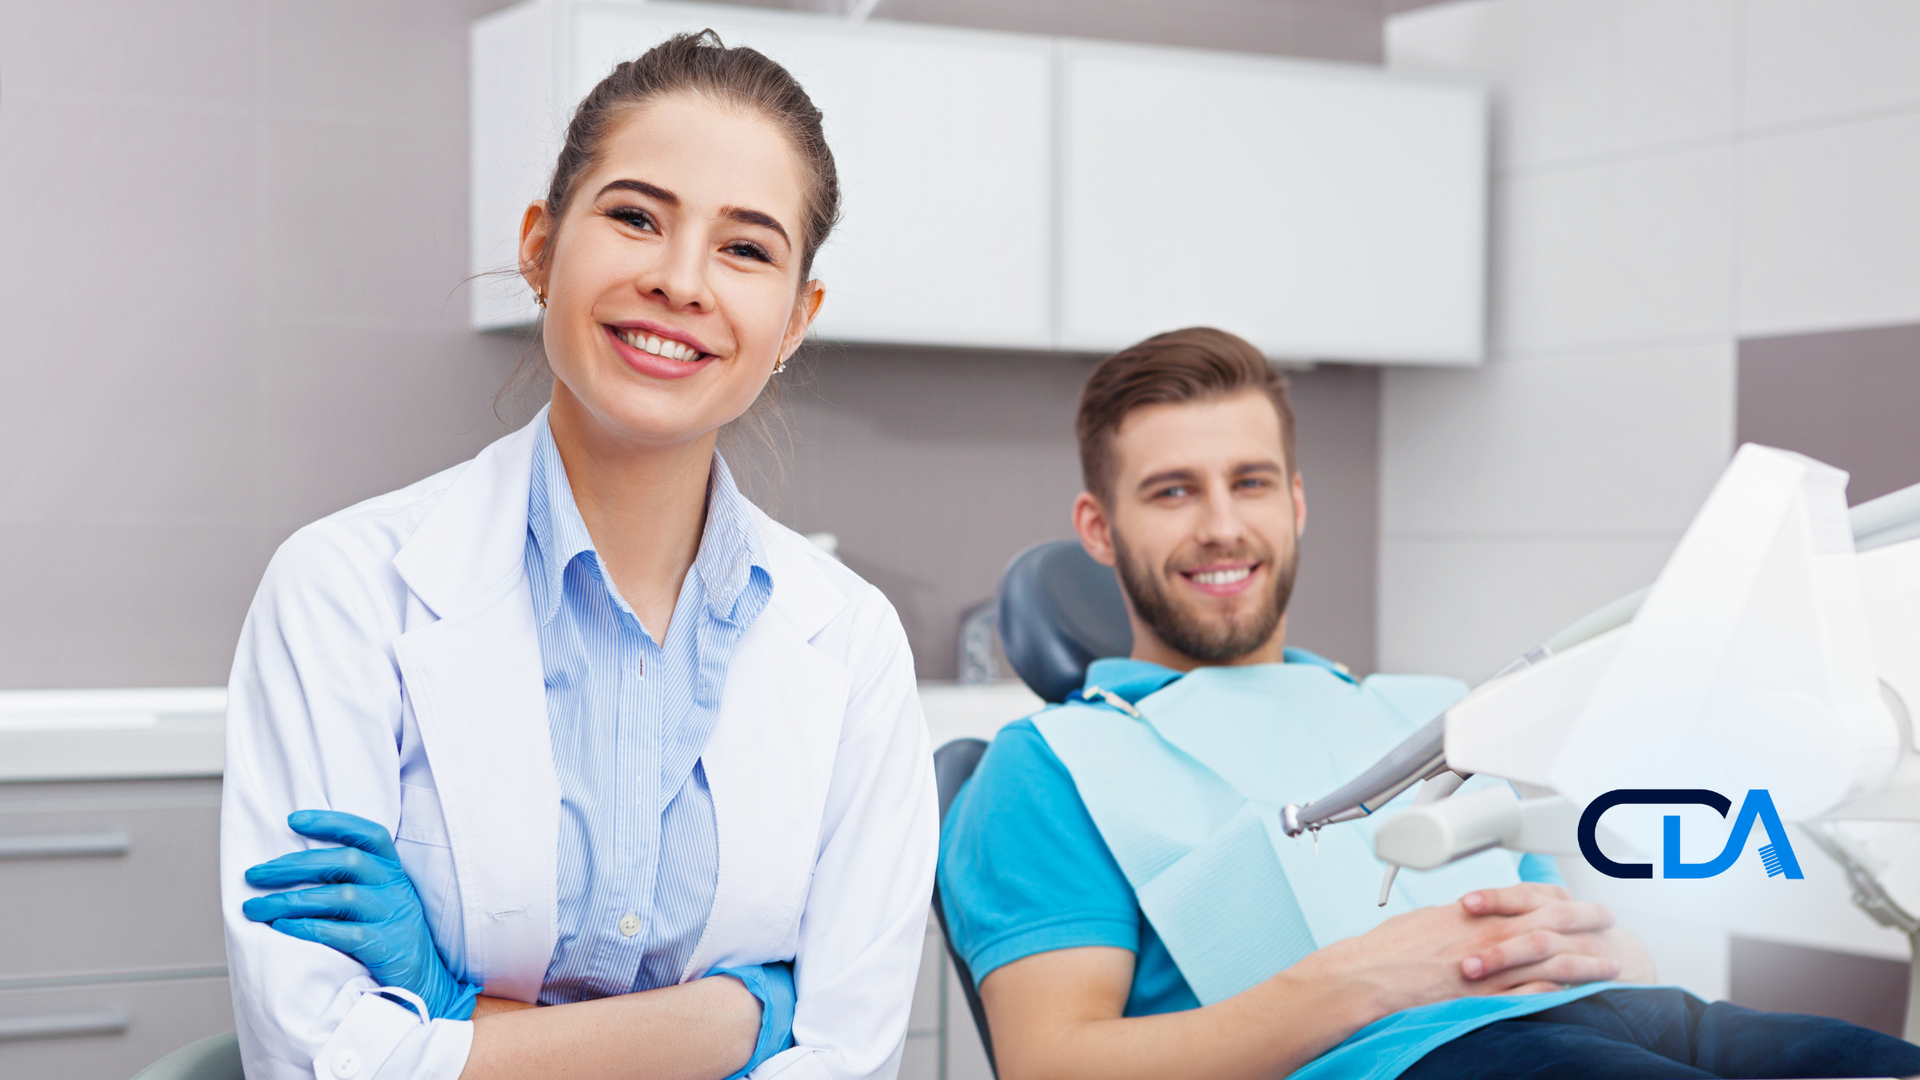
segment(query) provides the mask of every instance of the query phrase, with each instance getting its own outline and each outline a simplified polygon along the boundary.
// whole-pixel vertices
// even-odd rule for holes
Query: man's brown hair
[[[1279,416],[1285,469],[1290,476],[1295,468],[1295,423],[1285,376],[1243,338],[1212,327],[1193,327],[1156,335],[1103,360],[1083,387],[1075,425],[1086,490],[1104,503],[1110,500],[1115,479],[1111,442],[1127,415],[1142,406],[1205,401],[1256,390],[1267,394]]]

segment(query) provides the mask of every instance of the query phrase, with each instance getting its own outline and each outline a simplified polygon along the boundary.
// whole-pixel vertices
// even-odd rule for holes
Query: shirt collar
[[[1181,673],[1154,663],[1128,658],[1108,658],[1094,661],[1087,670],[1086,683],[1087,690],[1102,689],[1117,695],[1130,703],[1135,703],[1181,677]]]
[[[1151,662],[1127,658],[1106,658],[1093,661],[1086,673],[1086,690],[1101,689],[1115,694],[1129,703],[1135,703],[1180,678],[1182,673]],[[1345,666],[1303,649],[1288,647],[1283,650],[1283,663],[1301,664],[1323,668],[1347,683],[1356,683],[1355,678]]]
[[[705,527],[692,572],[699,575],[708,611],[715,618],[747,624],[757,612],[737,612],[736,606],[756,574],[771,588],[771,578],[759,531],[753,520],[750,504],[738,489],[723,458],[716,449],[710,473]]]
[[[698,576],[708,613],[717,618],[747,623],[756,612],[736,612],[736,604],[757,573],[771,589],[771,577],[759,535],[747,501],[739,491],[722,456],[715,451],[709,478],[706,519],[701,542],[691,572]],[[597,573],[598,555],[578,508],[549,424],[541,424],[536,436],[530,484],[528,526],[539,556],[535,564],[534,601],[542,626],[551,621],[562,603],[565,568],[583,552],[594,552]]]

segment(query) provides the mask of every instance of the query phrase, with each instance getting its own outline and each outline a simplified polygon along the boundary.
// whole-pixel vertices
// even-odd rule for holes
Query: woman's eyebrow
[[[734,207],[724,207],[721,216],[740,223],[767,228],[779,234],[783,240],[791,242],[786,230],[775,218],[756,210]]]
[[[624,190],[631,191],[650,197],[667,205],[676,207],[680,204],[677,195],[663,188],[639,180],[621,179],[608,183],[597,193],[596,198],[614,190]]]
[[[674,193],[644,181],[628,179],[613,180],[601,188],[596,197],[615,190],[632,191],[652,198],[670,207],[679,207],[680,201]],[[791,243],[790,236],[777,219],[760,211],[737,207],[724,207],[721,212],[723,217],[744,224],[767,228],[779,234],[783,240]]]

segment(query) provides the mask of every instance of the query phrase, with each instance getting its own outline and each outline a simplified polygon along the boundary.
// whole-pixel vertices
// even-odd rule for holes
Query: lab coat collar
[[[535,442],[548,418],[545,406],[529,424],[487,446],[456,475],[392,562],[409,589],[441,619],[484,610],[524,580],[528,508]],[[733,495],[747,566],[760,566],[778,586],[769,603],[808,639],[845,607],[846,599],[814,561],[812,544],[776,523],[737,492],[723,462],[716,456],[716,477]],[[771,542],[778,533],[787,543]]]
[[[442,619],[482,611],[523,580],[529,492],[534,438],[548,420],[544,406],[532,422],[487,446],[456,474],[392,562],[409,589],[436,615]]]
[[[529,424],[486,447],[458,473],[392,562],[412,592],[439,618],[482,611],[524,580],[527,518],[534,442],[547,419],[546,407]],[[826,558],[809,542],[774,521],[742,496],[737,501],[749,565],[761,566],[778,585],[767,606],[780,612],[804,640],[812,637],[848,603],[817,560]]]

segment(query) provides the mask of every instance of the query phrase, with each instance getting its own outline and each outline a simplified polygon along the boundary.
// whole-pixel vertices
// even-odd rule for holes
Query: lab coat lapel
[[[806,543],[756,513],[774,585],[772,601],[738,641],[729,665],[719,713],[702,758],[715,809],[718,856],[716,891],[706,930],[682,977],[695,977],[716,966],[791,958],[795,954],[800,916],[820,842],[819,834],[850,689],[849,672],[809,642],[847,603],[800,544]]]
[[[542,663],[524,556],[533,434],[546,420],[544,409],[531,425],[489,446],[456,478],[393,561],[414,594],[438,618],[411,628],[394,642],[396,655],[444,811],[462,905],[468,976],[484,983],[490,995],[534,1001],[549,962],[557,931],[557,847],[560,792],[552,758]]]

